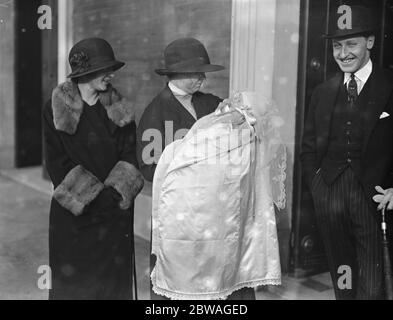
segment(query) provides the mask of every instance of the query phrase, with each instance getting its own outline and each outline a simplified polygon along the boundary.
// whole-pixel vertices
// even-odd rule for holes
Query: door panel
[[[38,16],[37,10],[41,4],[41,0],[32,0],[26,1],[20,0],[15,2],[16,16],[16,122],[16,167],[22,167],[40,165],[42,157],[41,126],[41,108],[42,104],[41,93],[41,31],[37,25]]]

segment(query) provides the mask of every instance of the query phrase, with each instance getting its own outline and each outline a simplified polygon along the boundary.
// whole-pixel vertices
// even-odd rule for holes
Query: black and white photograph
[[[247,300],[393,300],[393,0],[0,0],[0,300],[143,300],[145,316],[170,317],[220,315],[247,317]],[[183,301],[188,301],[188,310],[175,305]]]

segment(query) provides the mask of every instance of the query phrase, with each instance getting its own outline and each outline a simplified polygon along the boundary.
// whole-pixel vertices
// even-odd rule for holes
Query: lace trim
[[[154,283],[153,279],[155,276],[155,269],[154,267],[151,277],[153,285],[153,291],[158,295],[166,297],[172,300],[224,300],[230,295],[236,291],[245,288],[255,288],[261,286],[272,285],[277,286],[281,285],[281,278],[273,279],[254,280],[246,282],[240,283],[236,285],[230,289],[225,290],[221,292],[213,293],[184,293],[172,291],[167,290],[162,288],[158,288]]]
[[[279,209],[284,209],[286,205],[286,193],[285,182],[286,178],[287,158],[287,154],[286,149],[287,148],[283,147],[283,151],[282,153],[278,155],[279,159],[277,159],[277,164],[278,174],[271,177],[272,181],[276,183],[278,190],[273,186],[273,200],[276,205]]]

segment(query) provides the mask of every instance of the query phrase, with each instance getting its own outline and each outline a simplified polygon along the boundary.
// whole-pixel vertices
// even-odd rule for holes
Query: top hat
[[[89,38],[81,41],[74,45],[69,54],[69,61],[72,71],[73,72],[67,76],[70,78],[76,78],[100,71],[107,70],[116,71],[125,65],[125,63],[115,60],[114,52],[111,46],[106,40],[99,38]]]
[[[340,38],[345,38],[353,36],[372,33],[378,30],[379,26],[374,13],[373,14],[372,10],[364,6],[356,5],[351,6],[349,5],[344,5],[339,7],[330,15],[329,28],[329,32],[323,36],[327,39]]]
[[[207,52],[203,44],[195,38],[181,38],[170,43],[166,48],[164,52],[165,65],[165,69],[155,69],[156,73],[160,75],[167,75],[179,73],[191,73],[202,72],[202,73],[218,71],[225,69],[223,66],[210,64],[210,60]]]

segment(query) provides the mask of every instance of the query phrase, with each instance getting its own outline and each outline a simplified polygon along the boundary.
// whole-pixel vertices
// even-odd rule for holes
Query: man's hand
[[[378,210],[382,210],[383,208],[387,206],[387,210],[393,210],[393,188],[390,188],[385,190],[381,187],[379,186],[374,187],[379,194],[374,196],[373,199],[375,202],[379,203],[378,208]]]

